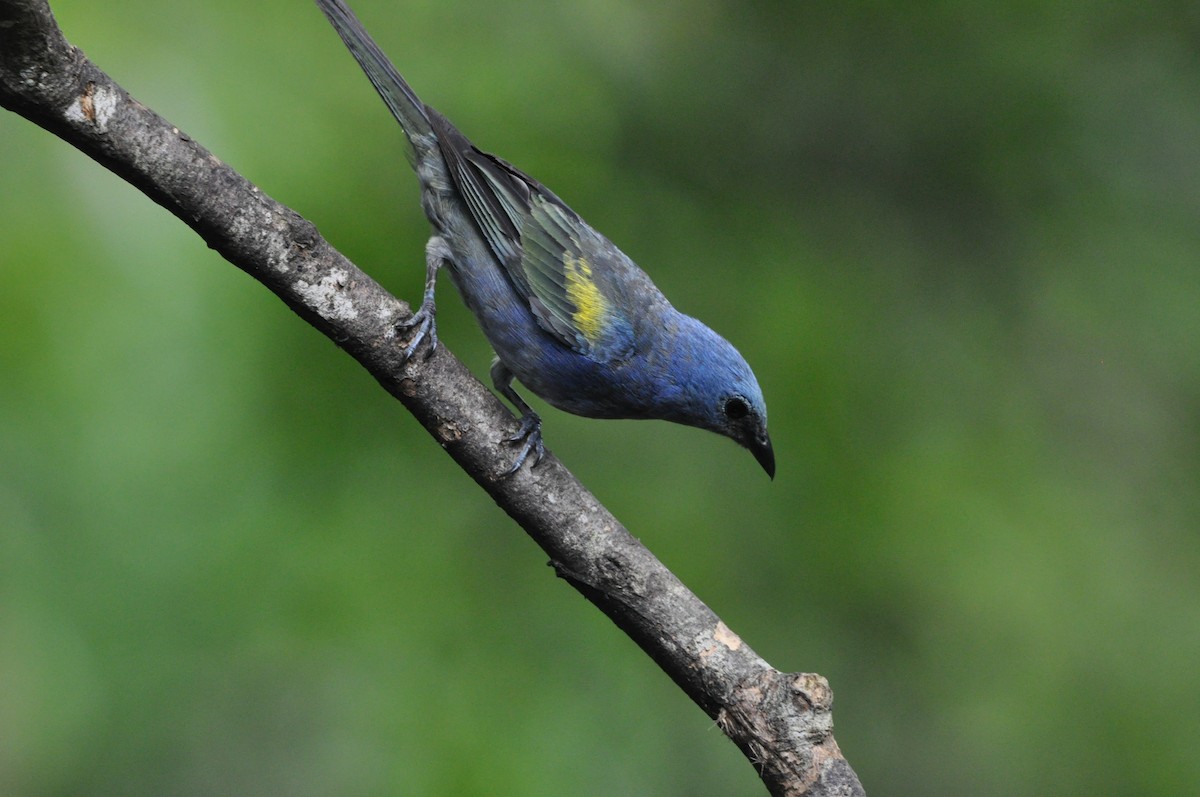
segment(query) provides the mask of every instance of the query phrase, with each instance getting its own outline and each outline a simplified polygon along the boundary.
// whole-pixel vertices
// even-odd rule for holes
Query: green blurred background
[[[419,92],[477,141],[543,180],[650,272],[676,305],[725,333],[755,367],[767,397],[780,472],[774,483],[726,439],[666,424],[589,421],[546,410],[547,443],[649,547],[775,667],[824,673],[835,688],[837,739],[871,795],[1187,794],[1200,782],[1200,18],[1195,3],[815,4],[758,0],[495,2],[355,0],[354,6]],[[9,113],[0,114],[0,790],[4,795],[759,795],[762,786],[735,748],[626,638],[547,569],[544,556],[357,365],[165,212],[65,144]],[[426,226],[392,120],[315,6],[304,0],[178,4],[54,2],[67,36],[134,95],[320,228],[335,245],[403,298],[419,297]],[[491,354],[451,289],[442,288],[442,340],[483,377]]]

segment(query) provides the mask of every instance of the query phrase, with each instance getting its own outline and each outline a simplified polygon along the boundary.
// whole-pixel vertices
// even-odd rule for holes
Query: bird
[[[498,157],[480,150],[439,112],[420,100],[343,0],[315,0],[403,130],[406,155],[420,183],[422,207],[433,229],[426,248],[426,276],[421,306],[396,326],[406,337],[405,362],[425,343],[427,357],[437,348],[435,286],[438,273],[444,267],[496,353],[489,373],[496,390],[521,413],[517,433],[504,441],[519,449],[506,475],[516,473],[531,456],[536,468],[544,454],[540,417],[512,386],[515,379],[557,409],[592,419],[663,419],[707,430],[728,437],[750,451],[772,480],[775,474],[775,456],[767,429],[767,410],[761,389],[747,361],[728,341],[700,321],[675,309],[644,271],[544,185]]]

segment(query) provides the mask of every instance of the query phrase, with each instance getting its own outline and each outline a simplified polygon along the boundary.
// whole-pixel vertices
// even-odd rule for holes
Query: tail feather
[[[332,24],[343,41],[404,131],[409,141],[408,154],[410,161],[414,160],[413,139],[417,136],[428,138],[434,137],[434,131],[425,110],[425,105],[417,96],[367,32],[362,24],[342,0],[316,0],[317,4]]]

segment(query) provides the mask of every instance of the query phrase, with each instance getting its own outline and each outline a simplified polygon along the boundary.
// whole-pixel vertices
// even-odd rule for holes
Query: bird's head
[[[669,375],[671,414],[667,419],[709,430],[728,437],[749,450],[772,479],[775,472],[775,459],[767,428],[767,411],[761,390],[751,369],[739,352],[721,336],[694,318],[683,316],[667,371]]]

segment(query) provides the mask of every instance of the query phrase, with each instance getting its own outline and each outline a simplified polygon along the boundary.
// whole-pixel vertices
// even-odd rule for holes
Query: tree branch
[[[292,309],[351,355],[412,413],[453,458],[545,550],[558,573],[613,620],[711,717],[748,757],[773,795],[856,795],[864,792],[832,736],[831,691],[821,675],[780,673],[759,657],[647,550],[549,453],[540,466],[502,478],[513,452],[496,441],[516,431],[514,417],[442,346],[432,357],[403,363],[395,325],[410,309],[340,255],[297,213],[271,199],[185,134],[136,101],[65,39],[44,0],[0,0],[0,104],[62,138],[135,186],[198,233],[210,247],[270,289]]]

